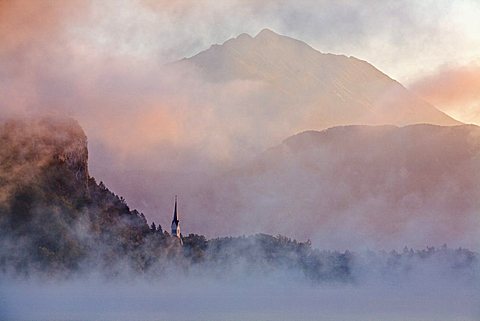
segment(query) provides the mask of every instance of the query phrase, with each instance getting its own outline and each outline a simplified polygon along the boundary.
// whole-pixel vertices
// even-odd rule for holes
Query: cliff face
[[[87,140],[82,128],[73,119],[57,118],[42,118],[38,119],[19,119],[7,120],[0,124],[0,229],[1,233],[0,240],[4,246],[0,252],[0,267],[13,267],[23,269],[32,264],[40,268],[45,267],[74,268],[96,249],[98,253],[102,252],[107,256],[119,255],[118,247],[134,247],[141,243],[144,232],[149,230],[145,218],[136,211],[131,211],[123,199],[112,193],[102,184],[98,184],[89,176]]]
[[[59,172],[66,172],[74,177],[75,185],[87,187],[89,175],[88,170],[88,160],[87,139],[81,127],[73,119],[61,118],[41,118],[39,119],[11,119],[0,124],[0,182],[0,201],[6,201],[18,187],[37,184],[42,172],[55,169]]]

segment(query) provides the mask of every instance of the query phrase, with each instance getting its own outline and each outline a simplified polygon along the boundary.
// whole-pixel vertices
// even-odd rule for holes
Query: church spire
[[[171,235],[180,239],[180,242],[182,242],[178,216],[177,207],[177,196],[175,195],[174,213],[171,225]]]
[[[179,221],[178,219],[177,206],[177,195],[175,195],[175,201],[174,210],[174,214],[173,218],[172,223],[174,223],[178,225]]]

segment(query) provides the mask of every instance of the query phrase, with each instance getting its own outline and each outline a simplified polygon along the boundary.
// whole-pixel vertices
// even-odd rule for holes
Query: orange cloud
[[[38,101],[41,94],[41,87],[45,88],[49,81],[41,78],[48,69],[63,71],[64,61],[71,61],[69,53],[69,40],[65,32],[68,25],[80,20],[88,11],[89,6],[87,2],[73,1],[34,1],[14,0],[12,1],[0,1],[0,60],[2,67],[0,71],[0,95],[3,101],[2,112],[33,112],[33,105],[39,105]]]
[[[166,107],[160,106],[154,106],[151,108],[145,108],[141,113],[131,114],[127,121],[126,117],[120,116],[109,124],[102,132],[104,140],[108,141],[109,145],[114,147],[117,151],[142,153],[142,156],[148,155],[153,147],[166,143],[175,143],[181,134],[179,119],[175,119],[172,114],[168,111]]]
[[[2,39],[0,46],[0,57],[9,54],[36,54],[31,50],[35,49],[39,51],[44,49],[46,44],[51,45],[58,37],[61,33],[65,24],[82,17],[88,7],[88,2],[73,1],[33,1],[18,0],[14,1],[0,1],[0,39]]]
[[[468,103],[474,100],[480,99],[480,65],[474,64],[457,67],[450,67],[441,69],[436,73],[421,79],[415,83],[412,87],[418,93],[434,103],[437,103],[443,105],[451,105],[461,103]]]
[[[472,63],[471,64],[457,67],[448,66],[440,69],[435,73],[420,79],[411,86],[411,89],[428,101],[446,112],[451,114],[462,121],[480,123],[480,64]]]

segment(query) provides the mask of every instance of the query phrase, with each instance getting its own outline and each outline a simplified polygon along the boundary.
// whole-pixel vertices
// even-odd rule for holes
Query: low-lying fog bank
[[[106,280],[93,277],[66,281],[12,280],[2,280],[0,299],[1,320],[211,320],[314,320],[371,321],[375,320],[402,321],[406,320],[471,321],[480,319],[480,296],[478,292],[478,282],[467,283],[462,281],[429,277],[414,280],[390,281],[385,280],[367,281],[357,284],[314,284],[287,274],[269,275],[218,279],[201,277],[172,277],[159,280]]]
[[[306,259],[310,265],[304,267],[300,261],[269,260],[258,248],[249,248],[250,256],[225,257],[226,252],[219,256],[223,258],[214,264],[196,263],[184,266],[171,263],[155,273],[141,273],[130,269],[129,265],[121,262],[109,272],[99,265],[97,270],[81,271],[65,275],[55,273],[47,274],[31,271],[28,275],[11,273],[0,276],[0,320],[28,321],[73,320],[179,320],[229,320],[234,321],[277,320],[406,321],[476,321],[480,319],[480,267],[477,253],[466,250],[443,247],[439,249],[411,250],[405,249],[401,252],[389,252],[339,253],[314,250],[324,259],[316,261],[311,257]],[[350,258],[340,264],[336,260],[345,255]],[[292,252],[284,251],[285,256],[291,256]]]

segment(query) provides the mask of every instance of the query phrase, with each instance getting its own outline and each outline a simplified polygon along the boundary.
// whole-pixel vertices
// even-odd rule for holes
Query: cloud
[[[372,63],[396,79],[405,80],[418,77],[419,73],[432,71],[438,66],[455,60],[460,62],[480,54],[480,43],[474,32],[478,26],[475,14],[480,12],[480,7],[474,0],[456,3],[384,1],[380,3],[371,1],[249,1],[126,1],[119,3],[115,1],[46,1],[38,2],[17,0],[0,4],[0,63],[0,93],[3,98],[2,113],[35,110],[66,111],[77,114],[93,108],[86,104],[78,89],[88,82],[94,89],[97,82],[123,82],[123,86],[139,86],[135,81],[141,78],[143,70],[154,70],[161,75],[161,65],[191,55],[244,32],[253,35],[265,27],[305,41],[322,51],[355,55]],[[100,95],[110,95],[119,93],[106,91]]]
[[[409,87],[425,99],[448,113],[456,116],[464,122],[480,124],[480,64],[473,62],[469,64],[457,66],[447,65],[440,68],[435,72],[419,79]]]
[[[449,66],[439,69],[436,73],[420,79],[411,86],[411,88],[434,103],[441,105],[450,105],[467,104],[480,99],[480,65],[471,63],[471,65],[467,65],[455,67]]]
[[[254,34],[264,27],[307,41],[320,50],[356,55],[373,63],[399,80],[407,79],[418,72],[418,68],[429,70],[452,59],[459,60],[478,55],[480,50],[479,41],[474,32],[478,25],[476,17],[480,11],[480,6],[474,0],[453,3],[432,1],[417,2],[409,1],[343,1],[339,2],[323,1],[237,1],[126,1],[120,4],[116,1],[64,2],[57,1],[41,2],[14,1],[4,4],[2,22],[5,30],[15,30],[2,45],[10,43],[22,43],[55,42],[59,33],[70,37],[57,44],[74,47],[81,55],[129,55],[151,60],[172,61],[195,53],[215,43],[220,43],[243,32]]]
[[[14,113],[30,113],[40,111],[50,110],[62,100],[62,95],[68,95],[70,82],[65,82],[72,61],[69,47],[70,41],[64,32],[68,25],[75,23],[88,11],[87,3],[71,1],[59,5],[53,1],[43,1],[39,2],[27,1],[3,1],[0,5],[0,36],[2,40],[0,44],[0,93],[2,97],[1,114]]]

